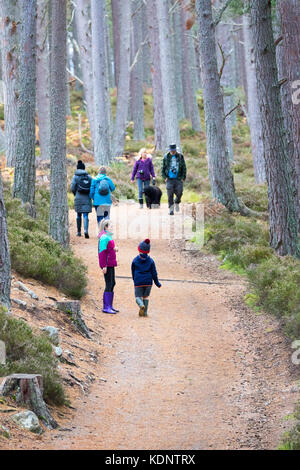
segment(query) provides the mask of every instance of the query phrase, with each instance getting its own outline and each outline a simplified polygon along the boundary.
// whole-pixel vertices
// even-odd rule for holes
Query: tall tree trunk
[[[18,93],[17,114],[18,116],[17,123],[16,159],[15,166],[13,192],[13,197],[21,199],[22,203],[29,203],[29,214],[35,215],[34,203],[35,199],[35,127],[36,95],[36,24],[37,0],[20,0],[21,27],[20,32],[20,58],[18,88]]]
[[[175,143],[180,147],[180,137],[178,120],[177,115],[176,88],[173,72],[173,60],[171,42],[171,34],[169,17],[168,4],[168,0],[156,0],[157,15],[158,19],[159,36],[162,82],[163,100],[163,104],[165,124],[165,136],[167,144]]]
[[[50,188],[50,200],[49,231],[50,235],[64,247],[69,246],[69,222],[68,211],[67,188],[66,153],[66,116],[67,82],[66,65],[67,61],[66,42],[67,38],[66,29],[66,0],[51,0],[51,32],[50,65],[50,145],[51,165]]]
[[[221,85],[224,91],[224,110],[226,115],[234,108],[235,104],[234,94],[235,80],[235,76],[234,71],[235,67],[234,60],[234,48],[232,34],[232,25],[230,19],[226,18],[226,20],[220,22],[216,28],[216,38],[218,45],[219,54],[217,55],[219,59],[218,63],[219,65],[219,69],[221,69],[223,60],[224,60],[221,79]],[[234,113],[231,113],[226,119],[225,123],[226,131],[226,140],[228,153],[230,161],[234,160],[232,136],[232,127],[234,124]],[[224,2],[221,0],[216,0],[215,6],[221,8]]]
[[[163,100],[161,65],[159,43],[159,35],[157,15],[156,2],[147,2],[147,16],[149,35],[150,42],[151,66],[152,82],[153,96],[154,118],[155,142],[155,146],[156,150],[164,150],[167,144],[165,136],[165,127],[164,112],[162,104]]]
[[[191,31],[187,29],[187,23],[188,17],[186,9],[188,5],[184,0],[182,1],[181,12],[183,32],[182,37],[183,42],[185,66],[183,70],[183,75],[185,76],[186,86],[187,99],[188,101],[189,117],[192,123],[192,128],[196,131],[201,131],[201,124],[200,115],[197,103],[196,94],[196,85],[195,68],[196,66],[193,40],[191,35]]]
[[[8,236],[7,229],[6,213],[5,208],[2,181],[1,170],[0,172],[0,304],[4,305],[9,311],[10,307],[10,297],[11,275],[11,270],[10,257]]]
[[[254,44],[256,63],[258,95],[261,106],[261,111],[265,154],[266,174],[268,185],[270,233],[270,243],[279,255],[298,254],[297,243],[297,223],[294,202],[294,197],[291,176],[288,146],[281,104],[280,87],[278,83],[278,77],[275,48],[272,28],[271,3],[267,0],[250,0],[250,12],[254,36],[256,40]]]
[[[150,48],[150,44],[149,37],[147,41],[146,40],[148,35],[147,12],[146,4],[144,2],[142,5],[142,42],[145,43],[143,47],[142,53],[143,73],[143,82],[146,87],[151,87],[152,83],[151,76],[151,59]]]
[[[217,63],[215,32],[212,15],[211,0],[196,0],[196,6],[199,30],[199,48],[201,64],[204,105],[207,142],[208,164],[212,194],[214,198],[225,206],[230,212],[237,211],[245,213],[244,209],[241,205],[236,195],[233,178],[230,167],[226,141],[225,118],[223,96],[221,89]]]
[[[277,10],[279,22],[279,30],[284,39],[277,45],[277,59],[279,74],[279,80],[286,80],[281,89],[281,94],[283,111],[285,126],[287,131],[289,154],[290,152],[293,168],[294,178],[294,182],[296,190],[295,197],[295,204],[297,213],[298,225],[300,229],[300,112],[296,107],[292,100],[292,86],[294,82],[300,79],[300,3],[296,0],[277,0]]]
[[[82,74],[82,70],[80,60],[80,51],[78,43],[79,43],[78,38],[77,26],[77,22],[74,20],[72,24],[72,51],[73,49],[72,59],[74,70],[74,74],[81,80],[83,80]],[[82,91],[82,86],[78,80],[76,80],[75,83],[75,89],[79,91]]]
[[[118,87],[119,82],[120,64],[120,7],[120,0],[111,0],[112,15],[113,37],[114,64],[114,75],[116,87]]]
[[[113,155],[116,157],[123,154],[129,102],[130,80],[130,28],[129,28],[131,12],[130,0],[123,0],[120,4],[120,68],[118,86],[118,90],[116,114],[114,133]]]
[[[254,174],[256,183],[262,183],[266,181],[263,138],[262,133],[262,125],[259,100],[257,90],[257,83],[255,61],[253,45],[255,40],[249,14],[245,13],[243,17],[244,46],[245,54],[245,63],[247,72],[246,76],[247,80],[247,90],[246,90],[248,98],[247,114],[248,122],[250,128],[252,153],[254,169]]]
[[[18,54],[18,43],[19,17],[18,4],[17,0],[3,0],[0,2],[1,24],[1,40],[2,66],[4,90],[4,106],[5,124],[6,146],[6,165],[12,168],[15,164],[15,155],[17,135],[17,102]]]
[[[50,142],[50,109],[49,86],[49,76],[50,72],[49,61],[48,23],[49,21],[48,0],[42,0],[37,3],[37,87],[36,92],[39,133],[40,159],[45,160],[50,158],[49,152]]]
[[[87,117],[89,122],[92,140],[95,144],[94,117],[94,109],[93,86],[92,57],[92,43],[90,21],[90,16],[89,12],[90,4],[89,0],[76,0],[75,19],[77,31],[82,74],[84,94],[86,103]]]
[[[94,153],[96,163],[100,165],[107,165],[110,159],[111,154],[110,131],[107,105],[108,107],[107,88],[107,71],[106,52],[105,29],[105,4],[104,0],[91,0],[91,15],[93,19],[92,24],[92,48],[93,70],[94,119],[95,133],[95,138]]]
[[[185,95],[183,87],[183,80],[185,71],[183,71],[183,67],[182,65],[185,52],[183,48],[183,37],[182,33],[180,5],[175,5],[173,0],[172,5],[173,11],[171,16],[172,50],[173,58],[174,56],[173,71],[174,80],[176,87],[177,111],[178,120],[180,121],[185,118],[189,118],[189,114],[186,113],[186,107],[184,101],[189,101],[188,98],[185,100]]]
[[[143,33],[142,28],[142,11],[139,0],[134,0],[132,3],[132,44],[133,46],[131,55],[134,59],[137,53],[139,52],[136,62],[131,71],[131,101],[132,119],[134,122],[134,127],[133,140],[144,140],[145,136],[144,129],[144,106],[143,83],[143,64],[142,57],[143,59],[142,51],[139,51],[142,43],[142,37]]]

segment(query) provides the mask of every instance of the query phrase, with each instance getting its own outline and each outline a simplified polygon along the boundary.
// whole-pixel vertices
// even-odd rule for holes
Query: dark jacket
[[[157,287],[160,287],[161,285],[158,279],[155,263],[153,259],[147,255],[145,255],[142,258],[139,254],[133,261],[131,266],[133,282],[136,287],[147,286],[152,286],[153,280]]]
[[[131,179],[133,181],[135,177],[140,179],[144,181],[150,180],[151,176],[155,179],[155,174],[153,164],[151,158],[148,158],[145,160],[140,159],[136,161],[132,174]],[[141,170],[144,173],[140,173]]]
[[[87,177],[90,181],[91,183],[92,179],[91,177],[85,170],[79,169],[77,169],[73,177],[71,184],[71,190],[75,196],[74,205],[75,211],[78,213],[90,213],[92,210],[92,205],[91,200],[89,196],[89,194],[85,194],[78,192],[78,184],[79,180],[83,175]]]
[[[185,162],[184,157],[183,155],[177,152],[176,151],[176,155],[178,162],[178,172],[177,179],[179,180],[183,180],[183,182],[186,178],[186,166]],[[164,180],[168,178],[169,178],[169,172],[171,165],[172,156],[169,151],[164,157],[163,159],[161,173],[162,173],[162,177]]]

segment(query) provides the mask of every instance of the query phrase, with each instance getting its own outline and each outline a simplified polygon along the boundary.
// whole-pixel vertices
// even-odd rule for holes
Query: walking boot
[[[112,309],[112,301],[113,293],[111,292],[104,292],[103,297],[103,310],[101,310],[105,313],[114,314],[117,312]]]
[[[77,217],[77,236],[79,236],[80,238],[81,234],[81,219],[78,219]]]
[[[140,307],[139,312],[139,316],[144,316],[145,308],[144,302],[143,301],[141,297],[136,297],[136,302],[139,307]]]
[[[112,307],[111,305],[112,310],[113,310],[117,313],[120,311],[116,309],[113,307],[114,292],[111,294],[113,294],[112,297]]]
[[[140,209],[143,209],[143,199],[139,199]]]
[[[145,299],[143,300],[144,302],[145,308],[144,312],[144,316],[148,316],[148,309],[149,303],[149,299]]]

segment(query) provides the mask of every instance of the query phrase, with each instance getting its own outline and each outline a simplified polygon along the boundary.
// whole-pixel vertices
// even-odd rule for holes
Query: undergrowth
[[[65,394],[57,368],[58,362],[53,355],[52,346],[45,333],[35,334],[32,330],[23,320],[17,319],[5,313],[0,306],[0,339],[5,342],[6,352],[6,365],[0,365],[0,376],[4,376],[16,373],[41,374],[43,378],[43,383],[44,391],[43,396],[46,402],[50,404],[61,405],[65,404],[66,400]]]
[[[37,189],[36,196],[36,203],[37,217],[33,218],[28,215],[26,208],[21,206],[20,200],[11,197],[9,188],[6,183],[5,198],[5,203],[6,207],[11,260],[12,269],[25,277],[29,277],[53,286],[57,288],[67,295],[79,299],[84,295],[87,283],[86,272],[86,268],[82,261],[74,255],[71,249],[64,250],[60,244],[52,239],[48,234],[48,218],[50,199],[49,191],[45,189]]]

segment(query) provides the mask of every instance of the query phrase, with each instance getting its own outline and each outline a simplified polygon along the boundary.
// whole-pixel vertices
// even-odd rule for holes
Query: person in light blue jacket
[[[112,202],[111,196],[111,192],[115,191],[115,186],[113,182],[106,174],[106,167],[101,167],[98,174],[92,181],[89,197],[93,200],[93,205],[95,208],[97,218],[98,225],[103,218],[110,219],[110,210]]]

